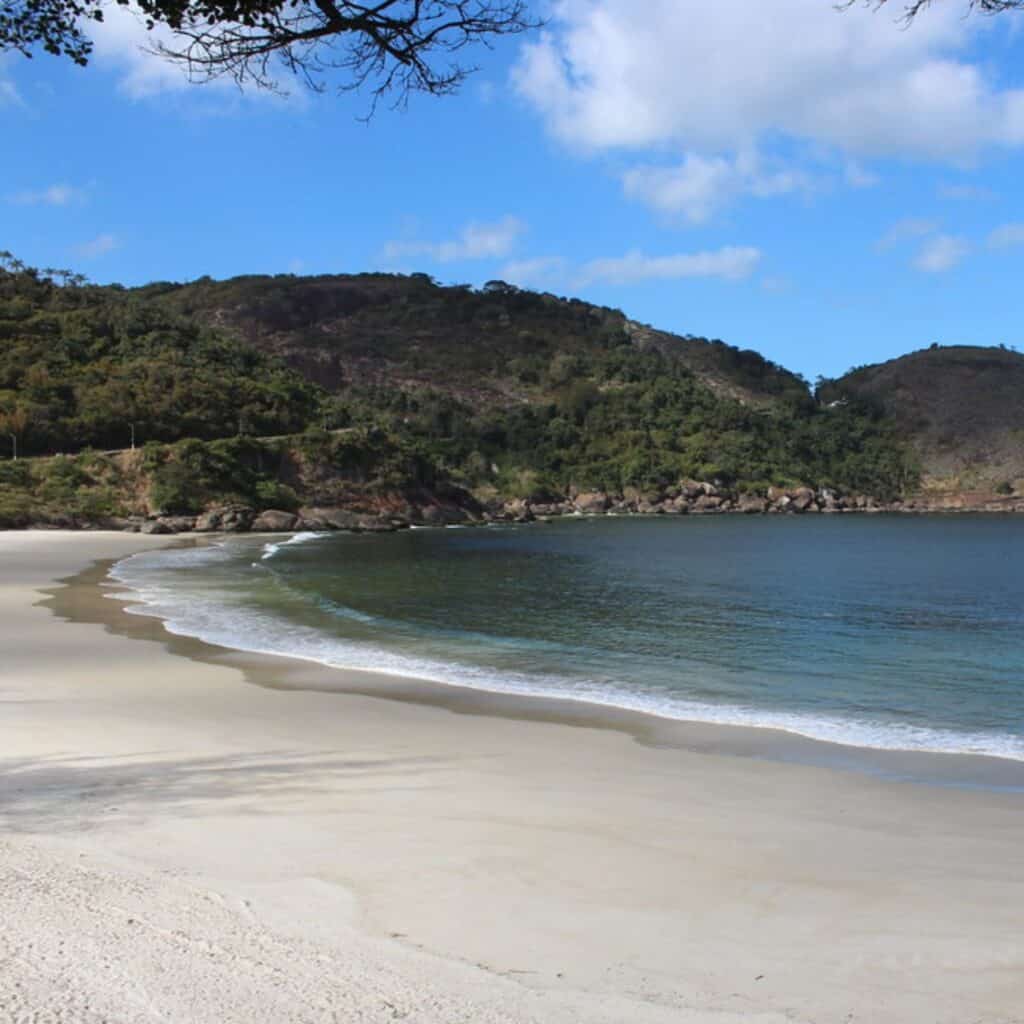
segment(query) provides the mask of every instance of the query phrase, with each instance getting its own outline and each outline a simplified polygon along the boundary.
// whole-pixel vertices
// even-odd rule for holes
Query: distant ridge
[[[998,347],[932,346],[884,363],[857,368],[822,389],[821,398],[844,396],[875,404],[912,445],[920,461],[923,489],[956,493],[989,490],[1009,493],[1024,483],[1024,355]]]

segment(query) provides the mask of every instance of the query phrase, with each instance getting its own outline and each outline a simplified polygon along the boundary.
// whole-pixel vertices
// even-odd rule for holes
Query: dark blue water
[[[229,646],[300,656],[329,664],[387,671],[496,690],[554,695],[652,711],[668,717],[777,727],[817,738],[861,746],[977,752],[1024,760],[1024,519],[983,517],[845,517],[786,518],[590,519],[514,528],[422,530],[387,536],[308,536],[284,545],[241,538],[207,550],[151,552],[122,562],[115,573],[175,630]]]

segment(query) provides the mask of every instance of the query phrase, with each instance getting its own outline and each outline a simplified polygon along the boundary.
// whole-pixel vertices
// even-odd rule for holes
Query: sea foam
[[[504,694],[575,701],[654,715],[665,719],[777,730],[832,744],[872,749],[979,755],[1024,761],[1024,736],[998,732],[968,732],[868,719],[767,709],[743,704],[720,704],[686,699],[683,695],[638,690],[623,682],[494,670],[474,665],[421,658],[344,638],[250,607],[237,607],[219,587],[186,587],[162,574],[167,570],[195,569],[198,584],[205,568],[229,562],[235,555],[223,544],[197,549],[152,551],[129,557],[114,566],[109,575],[125,589],[115,596],[130,599],[129,612],[161,618],[168,631],[229,649],[296,658],[335,668],[407,677]],[[368,624],[384,624],[354,609],[331,603],[330,614]],[[300,544],[325,535],[306,532],[276,546],[262,557],[269,557],[286,544]]]

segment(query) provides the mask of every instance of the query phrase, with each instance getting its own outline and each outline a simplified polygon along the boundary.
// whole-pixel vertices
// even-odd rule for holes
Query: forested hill
[[[822,399],[839,400],[847,398],[864,405],[872,404],[910,440],[922,472],[922,483],[926,488],[951,492],[992,491],[1008,495],[1014,493],[1017,483],[1024,480],[1024,355],[1002,348],[936,345],[885,363],[861,367],[820,388]]]
[[[586,369],[595,356],[636,351],[661,352],[717,395],[761,407],[785,400],[805,401],[808,389],[804,380],[755,353],[701,338],[675,336],[630,322],[620,310],[523,290],[495,280],[479,291],[465,286],[439,286],[426,275],[361,274],[312,277],[252,276],[220,281],[204,279],[184,285],[154,284],[135,292],[137,296],[209,326],[220,327],[262,351],[278,356],[333,393],[353,385],[433,389],[473,406],[486,402],[504,405],[542,401]]]
[[[112,470],[103,479],[106,496],[88,507],[123,507],[126,486],[150,509],[149,490],[158,481],[161,507],[196,511],[213,500],[239,498],[257,504],[349,499],[352,493],[398,493],[415,487],[448,488],[481,503],[524,498],[553,502],[577,490],[645,494],[649,503],[679,491],[680,481],[706,481],[730,495],[804,486],[891,499],[916,485],[916,466],[893,421],[872,401],[817,402],[803,380],[752,352],[707,339],[678,337],[633,323],[620,311],[491,283],[482,289],[439,286],[425,275],[277,276],[126,288],[89,285],[65,274],[35,271],[7,258],[0,283],[0,447],[12,433],[27,456],[127,448],[132,434],[146,449],[145,479],[118,482]],[[48,490],[50,506],[67,500],[78,477],[60,462],[66,480]],[[46,487],[23,467],[9,484],[38,496]],[[254,450],[255,437],[295,437],[271,455]],[[186,457],[160,446],[190,438],[219,445],[215,452],[191,443]]]

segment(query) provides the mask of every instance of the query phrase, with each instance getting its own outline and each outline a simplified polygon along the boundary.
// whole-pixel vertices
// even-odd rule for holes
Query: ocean
[[[834,743],[868,748],[981,754],[1024,761],[1024,518],[961,516],[586,518],[519,526],[412,530],[390,535],[301,534],[288,538],[232,537],[204,547],[158,550],[129,557],[110,573],[137,612],[161,617],[170,631],[231,648],[304,658],[332,666],[378,671],[493,691],[565,698],[649,712],[667,718],[772,728]]]

